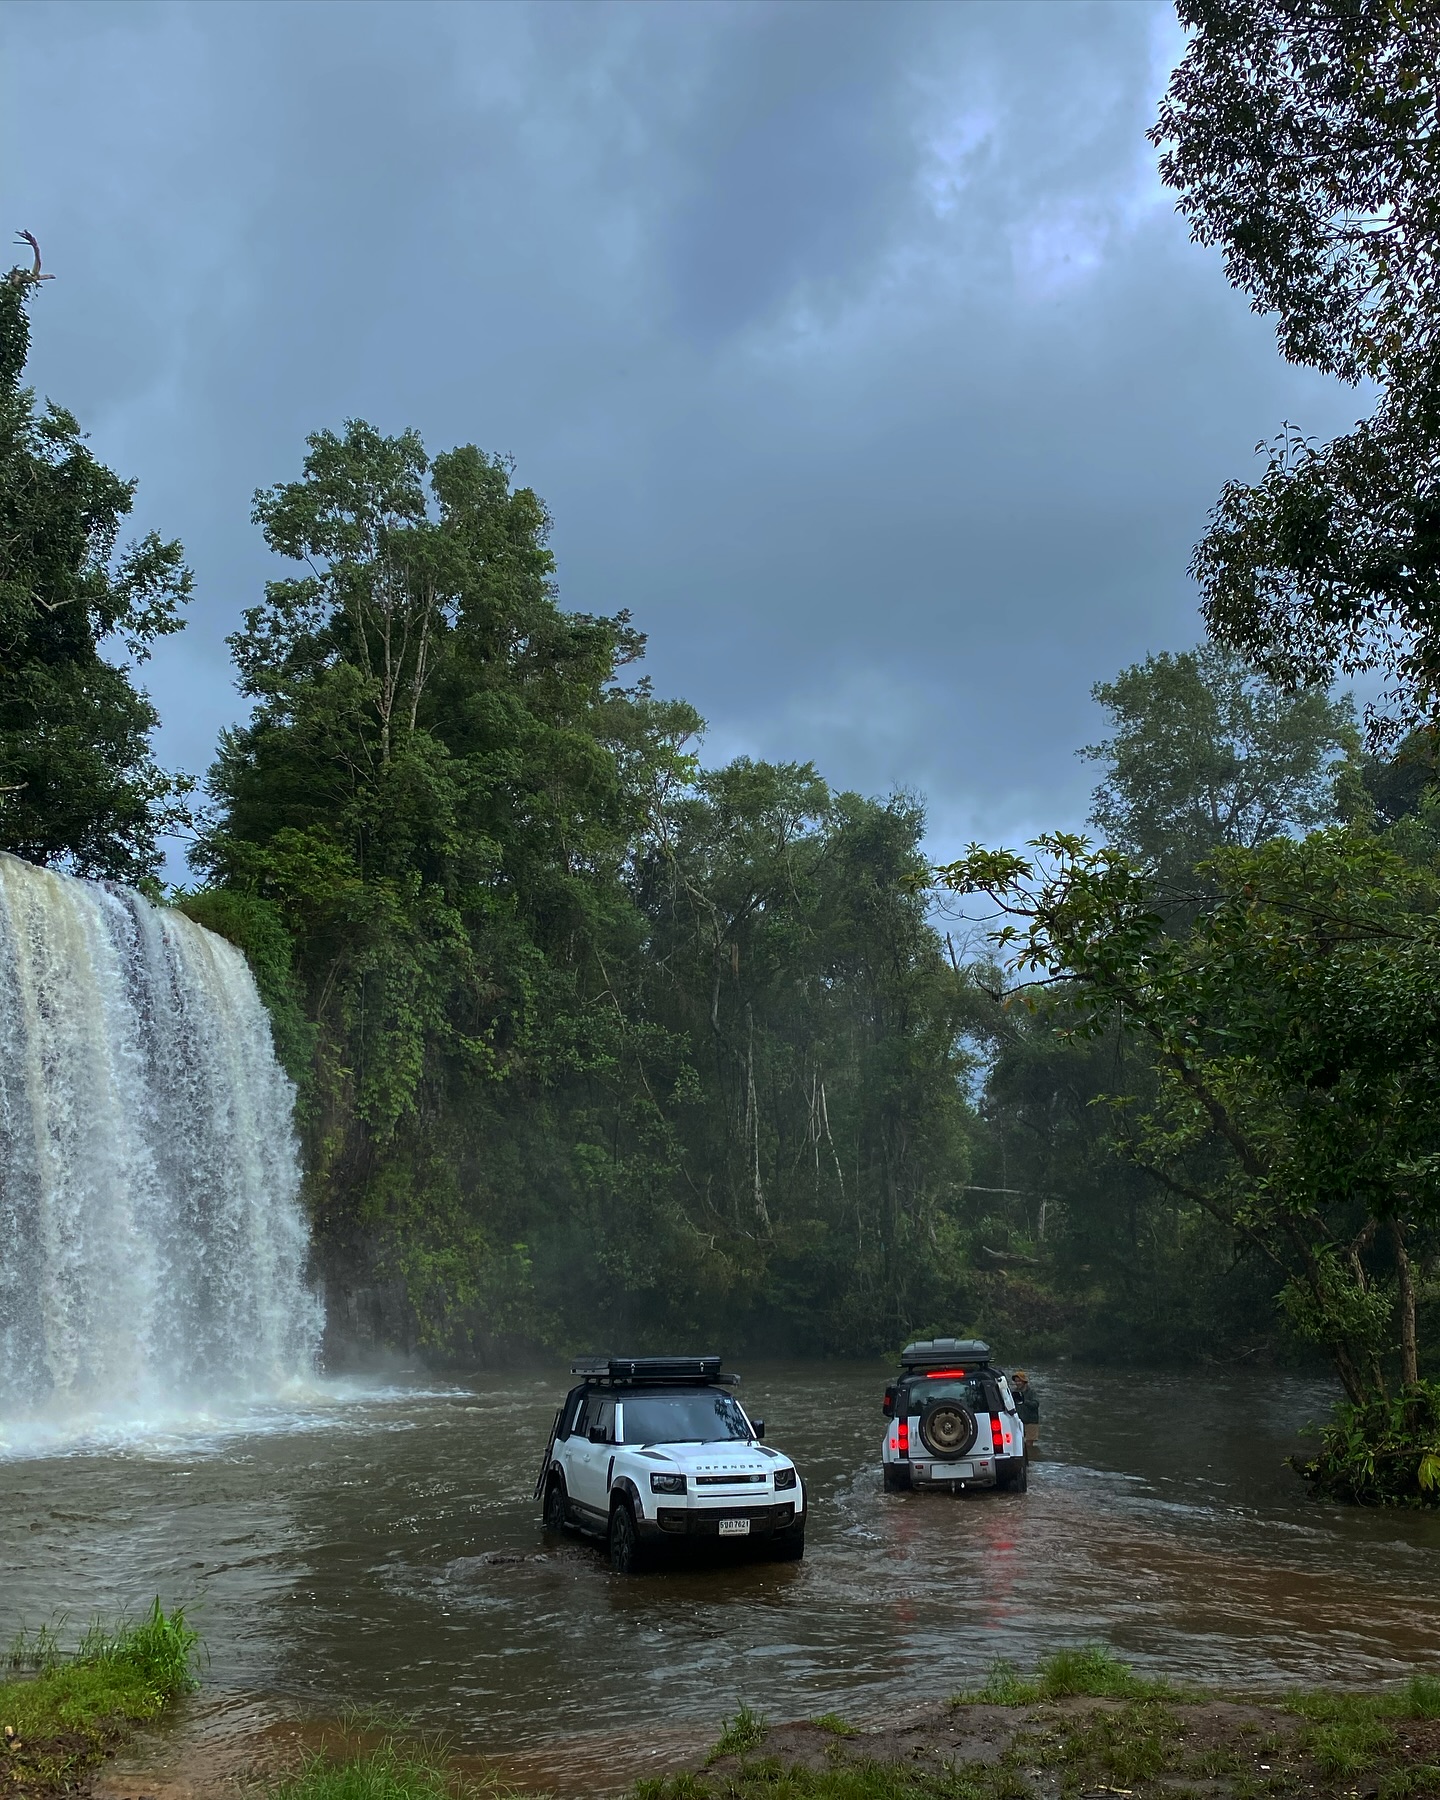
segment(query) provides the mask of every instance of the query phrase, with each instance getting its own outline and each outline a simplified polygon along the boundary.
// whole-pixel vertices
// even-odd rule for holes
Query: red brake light
[[[898,1423],[896,1448],[899,1455],[908,1457],[909,1444],[908,1421],[903,1419]]]
[[[965,1369],[955,1369],[927,1371],[925,1379],[943,1379],[964,1378],[966,1374]]]
[[[1002,1448],[1002,1428],[998,1416],[991,1414],[992,1449],[998,1454]]]

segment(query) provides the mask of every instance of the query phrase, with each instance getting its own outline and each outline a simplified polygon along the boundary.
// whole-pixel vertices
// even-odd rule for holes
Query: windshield
[[[668,1393],[627,1395],[621,1404],[623,1416],[623,1442],[630,1444],[731,1441],[749,1441],[751,1434],[740,1407],[731,1395],[716,1388]]]

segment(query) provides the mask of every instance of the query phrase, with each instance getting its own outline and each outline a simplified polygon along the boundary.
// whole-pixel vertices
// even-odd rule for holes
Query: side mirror
[[[604,1427],[597,1425],[589,1427],[588,1440],[594,1444],[603,1444],[607,1442],[607,1433]]]
[[[751,1421],[752,1428],[754,1435],[755,1441],[763,1441],[765,1437],[765,1424],[763,1420],[758,1418]]]
[[[888,1419],[893,1418],[895,1395],[894,1385],[890,1385],[885,1390],[882,1408],[882,1415]]]

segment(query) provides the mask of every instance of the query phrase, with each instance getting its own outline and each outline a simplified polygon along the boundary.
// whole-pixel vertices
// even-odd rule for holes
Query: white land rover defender
[[[806,1499],[804,1487],[792,1461],[763,1443],[764,1421],[751,1421],[730,1390],[739,1376],[722,1374],[719,1356],[683,1357],[590,1357],[576,1360],[570,1372],[581,1378],[558,1411],[535,1488],[547,1532],[573,1527],[605,1539],[614,1570],[633,1573],[660,1547],[706,1539],[718,1546],[752,1544],[775,1559],[799,1559],[804,1553]]]
[[[996,1487],[1024,1492],[1028,1485],[1027,1454],[1020,1404],[1004,1372],[990,1365],[990,1346],[978,1340],[937,1339],[912,1342],[901,1353],[901,1375],[886,1389],[882,1411],[889,1423],[882,1448],[883,1477],[885,1489]],[[1038,1415],[1038,1404],[1031,1398],[1026,1408]]]

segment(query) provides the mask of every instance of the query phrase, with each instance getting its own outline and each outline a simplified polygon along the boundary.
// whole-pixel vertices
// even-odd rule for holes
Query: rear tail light
[[[1000,1453],[1002,1449],[1002,1429],[1000,1419],[995,1415],[991,1415],[991,1423],[992,1445],[995,1453]]]
[[[908,1458],[909,1448],[909,1438],[908,1421],[902,1419],[897,1426],[896,1448],[898,1455]]]

